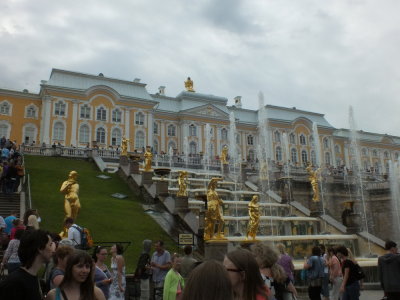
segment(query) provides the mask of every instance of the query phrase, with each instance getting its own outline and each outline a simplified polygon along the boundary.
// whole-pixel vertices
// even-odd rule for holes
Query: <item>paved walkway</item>
[[[383,295],[383,291],[379,290],[362,290],[361,293],[360,300],[378,300],[382,299]],[[297,299],[300,300],[308,300],[308,299],[307,295],[302,295]]]

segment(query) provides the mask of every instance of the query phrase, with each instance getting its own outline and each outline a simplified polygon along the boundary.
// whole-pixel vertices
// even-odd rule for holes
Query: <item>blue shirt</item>
[[[12,215],[9,216],[5,218],[6,227],[5,232],[8,234],[6,235],[10,235],[11,231],[11,230],[13,226],[12,222],[16,219],[16,217]]]
[[[169,252],[165,250],[164,251],[161,255],[156,251],[156,253],[155,251],[152,257],[151,262],[155,262],[155,263],[160,265],[164,265],[171,262],[171,257]],[[164,270],[159,268],[154,267],[153,270],[153,281],[155,282],[159,282],[164,281],[165,277],[169,270],[167,269]]]
[[[10,152],[7,148],[3,148],[2,151],[2,157],[8,158],[9,156],[9,152]]]

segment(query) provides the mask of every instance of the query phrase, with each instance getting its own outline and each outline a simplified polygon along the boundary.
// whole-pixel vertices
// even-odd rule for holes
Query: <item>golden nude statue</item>
[[[259,205],[258,203],[259,199],[258,195],[254,195],[248,205],[248,211],[250,219],[248,225],[247,234],[246,239],[249,239],[249,237],[253,240],[255,240],[260,221],[260,216]]]
[[[146,152],[144,154],[144,171],[149,172],[147,171],[151,171],[152,164],[152,160],[153,154],[151,153],[151,149],[150,147],[146,147]]]
[[[179,189],[177,193],[177,196],[180,197],[186,197],[188,196],[187,187],[187,179],[188,175],[187,171],[179,171],[179,175],[178,180]]]
[[[189,76],[185,82],[184,82],[186,90],[189,92],[195,92],[195,90],[193,88],[193,82]]]
[[[312,168],[311,164],[310,163],[306,169],[307,170],[309,174],[309,178],[313,191],[313,196],[312,200],[315,202],[319,202],[320,201],[319,190],[319,183],[318,178],[320,175],[320,168],[314,171]]]
[[[59,192],[65,194],[64,205],[65,219],[70,217],[71,218],[76,219],[81,208],[78,193],[79,195],[79,185],[77,181],[78,173],[75,171],[71,171],[67,180],[63,182]]]
[[[223,146],[221,154],[221,160],[222,164],[228,164],[228,159],[227,161],[228,153],[228,148],[226,144],[225,146]]]
[[[127,139],[124,137],[122,138],[121,149],[121,156],[127,156],[128,154],[128,147],[129,139]]]
[[[223,202],[216,191],[217,183],[223,179],[221,178],[212,178],[208,186],[207,195],[207,210],[205,216],[205,221],[204,240],[225,240],[223,231],[224,227],[224,219],[222,209]],[[215,226],[218,221],[218,227],[215,233]]]

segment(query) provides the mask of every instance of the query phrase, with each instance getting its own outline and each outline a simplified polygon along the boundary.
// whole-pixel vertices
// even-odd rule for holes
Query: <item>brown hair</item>
[[[72,247],[64,245],[60,245],[56,250],[54,256],[54,264],[57,265],[59,259],[61,260],[70,255],[74,252],[74,249]]]

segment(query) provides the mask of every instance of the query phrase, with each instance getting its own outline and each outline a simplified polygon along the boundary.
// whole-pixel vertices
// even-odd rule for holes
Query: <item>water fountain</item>
[[[189,147],[188,138],[186,135],[183,139],[183,147],[185,163],[185,167],[186,169],[188,168],[189,154]]]
[[[312,133],[313,141],[314,145],[312,145],[315,152],[315,164],[317,167],[321,167],[321,149],[319,136],[317,124],[316,122],[313,122],[312,129]]]

